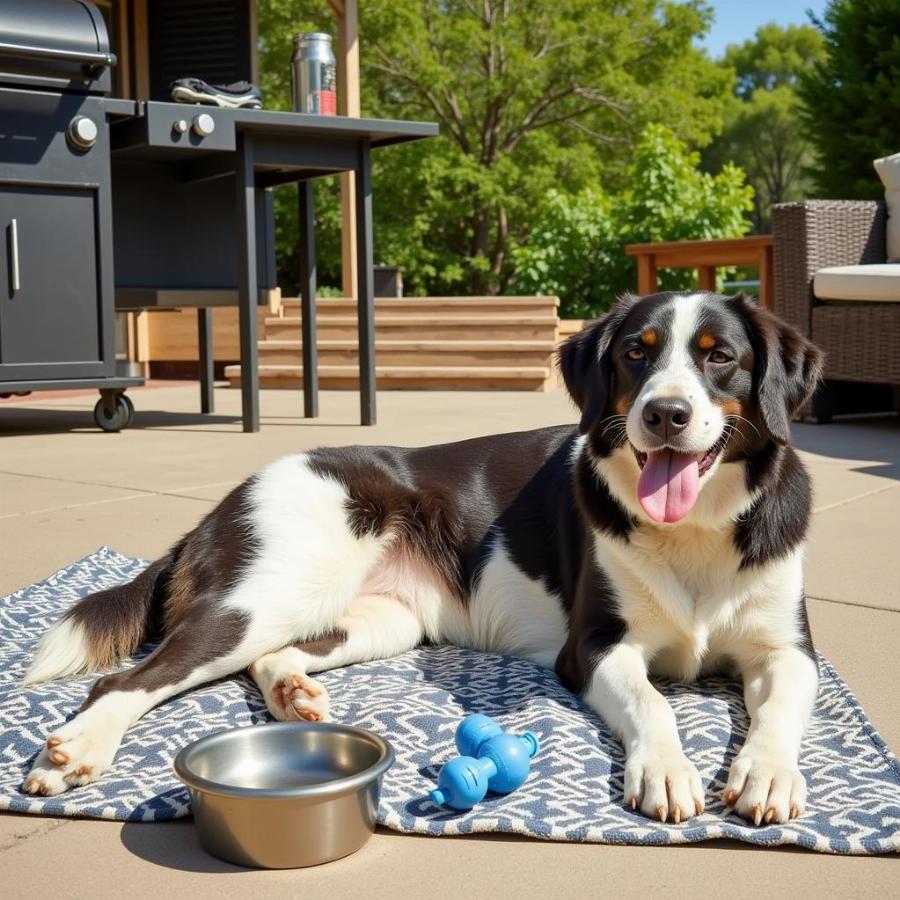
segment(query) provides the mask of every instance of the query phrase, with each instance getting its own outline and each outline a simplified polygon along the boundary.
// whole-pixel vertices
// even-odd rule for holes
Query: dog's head
[[[673,524],[686,517],[723,462],[736,462],[758,452],[768,443],[786,444],[790,437],[790,417],[806,402],[821,375],[821,352],[795,330],[742,294],[734,297],[702,293],[658,293],[640,299],[626,295],[612,311],[568,340],[560,351],[560,366],[567,389],[581,411],[580,431],[588,436],[592,454],[603,459],[621,450],[634,456],[637,500],[647,516],[655,522]]]

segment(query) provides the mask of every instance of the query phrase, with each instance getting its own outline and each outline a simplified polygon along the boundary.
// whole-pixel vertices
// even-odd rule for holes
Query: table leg
[[[298,182],[299,242],[301,313],[304,417],[311,418],[318,416],[318,390],[316,324],[316,261],[313,198],[313,180]]]
[[[357,284],[359,367],[361,414],[361,425],[372,425],[376,424],[376,392],[373,263],[370,148],[368,140],[361,140],[359,146],[359,157],[355,183],[357,254]]]
[[[712,266],[699,266],[698,271],[699,278],[698,282],[699,289],[702,291],[716,292],[716,267]]]
[[[257,301],[258,297],[255,208],[255,181],[252,140],[247,133],[238,131],[236,161],[236,200],[238,232],[238,297],[240,328],[240,352],[243,432],[259,432],[259,384],[257,330]]]
[[[212,317],[212,312],[207,308],[199,308],[197,312],[198,323],[199,367],[201,406],[201,413],[205,414],[214,412],[214,363]]]
[[[775,303],[775,289],[773,255],[773,248],[769,246],[762,249],[758,265],[760,285],[759,292],[759,301],[765,308],[774,309]]]
[[[638,294],[642,296],[656,292],[658,283],[655,257],[651,254],[640,254],[637,261],[638,267]]]

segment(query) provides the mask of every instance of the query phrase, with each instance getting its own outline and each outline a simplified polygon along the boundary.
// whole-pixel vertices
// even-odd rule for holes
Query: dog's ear
[[[759,407],[762,420],[773,440],[783,445],[790,441],[790,419],[808,401],[821,379],[824,359],[822,352],[798,331],[745,295],[740,294],[735,297],[749,323],[756,353],[755,374]]]
[[[585,434],[606,412],[611,387],[612,373],[608,351],[613,338],[633,302],[638,298],[626,294],[609,313],[583,328],[579,333],[568,338],[558,351],[558,363],[567,391],[581,411],[580,433]]]

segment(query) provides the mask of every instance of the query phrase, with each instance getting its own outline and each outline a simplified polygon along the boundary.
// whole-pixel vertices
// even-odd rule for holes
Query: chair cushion
[[[887,257],[889,262],[900,262],[900,152],[889,156],[875,160],[873,164],[877,173],[885,188],[885,199],[888,212],[886,241],[887,247]]]
[[[869,302],[900,302],[900,263],[887,263],[883,264],[855,265],[824,268],[817,271],[814,277],[814,294],[818,299]]]

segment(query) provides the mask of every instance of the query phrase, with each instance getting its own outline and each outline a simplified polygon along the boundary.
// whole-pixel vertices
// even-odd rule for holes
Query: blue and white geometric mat
[[[559,683],[553,673],[521,659],[441,647],[417,649],[393,660],[356,665],[317,675],[330,692],[334,719],[380,733],[393,744],[398,759],[384,779],[379,822],[396,831],[446,835],[498,831],[566,841],[673,845],[724,837],[761,845],[792,844],[824,852],[866,854],[900,850],[900,766],[830,663],[820,658],[821,682],[816,710],[800,756],[809,791],[806,815],[786,825],[750,827],[721,803],[730,760],[743,743],[748,723],[738,683],[714,677],[693,685],[658,683],[675,711],[685,751],[698,767],[706,789],[706,813],[679,826],[652,822],[622,805],[623,753],[601,721]],[[190,814],[188,793],[171,771],[174,755],[190,741],[228,727],[263,723],[269,719],[260,694],[245,675],[213,684],[172,700],[147,714],[126,736],[112,769],[99,782],[50,798],[34,798],[18,792],[24,775],[50,729],[74,715],[94,677],[21,688],[17,687],[39,636],[79,597],[130,579],[146,564],[104,548],[41,582],[0,600],[0,810],[155,822]],[[461,717],[473,711],[495,716],[507,729],[535,731],[542,743],[526,784],[509,796],[489,798],[465,814],[438,809],[427,798],[441,764],[454,755],[454,730]]]

